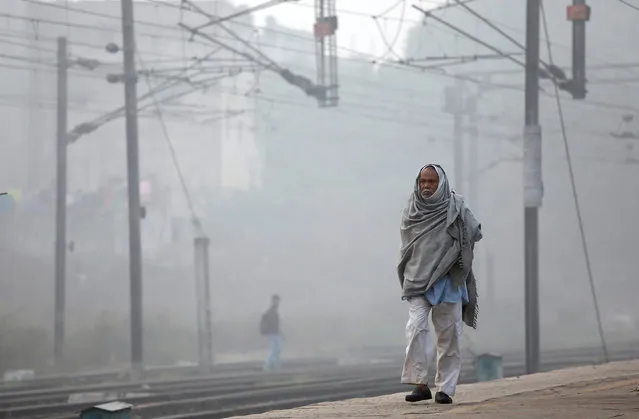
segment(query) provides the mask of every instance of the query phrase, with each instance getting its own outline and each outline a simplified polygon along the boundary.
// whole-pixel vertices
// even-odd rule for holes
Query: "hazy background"
[[[510,350],[523,348],[523,202],[522,189],[523,69],[504,59],[471,60],[436,71],[417,68],[434,64],[433,57],[485,54],[492,52],[434,21],[423,22],[413,3],[431,7],[444,1],[338,0],[340,106],[326,109],[275,74],[241,56],[221,49],[200,65],[199,80],[208,80],[201,88],[175,78],[182,69],[218,47],[177,27],[179,22],[194,26],[207,19],[179,6],[181,2],[136,1],[138,67],[152,74],[139,80],[139,95],[168,80],[178,82],[155,97],[162,103],[160,116],[147,98],[140,106],[140,149],[143,200],[149,213],[143,222],[145,345],[149,365],[196,359],[192,219],[162,127],[163,119],[197,214],[211,240],[211,293],[216,351],[220,361],[259,356],[267,345],[258,335],[258,323],[272,293],[280,293],[286,357],[335,354],[362,347],[402,347],[406,314],[395,270],[398,253],[400,214],[418,169],[427,162],[440,162],[453,176],[453,117],[444,111],[444,89],[455,84],[452,74],[467,74],[488,84],[464,83],[464,97],[478,95],[478,173],[472,173],[466,135],[464,179],[453,179],[454,186],[467,196],[471,176],[477,180],[476,202],[470,202],[483,224],[485,238],[478,248],[475,268],[482,298],[479,330],[468,334],[473,350]],[[67,36],[72,58],[99,60],[93,71],[76,65],[69,72],[69,129],[123,105],[123,84],[108,84],[105,75],[121,73],[121,56],[105,52],[107,42],[121,43],[119,1],[51,1],[52,6],[16,0],[0,1],[0,157],[0,191],[10,191],[16,203],[2,202],[0,216],[0,369],[48,367],[53,323],[53,252],[56,104],[56,36]],[[594,15],[588,26],[589,95],[584,102],[562,95],[581,208],[606,334],[611,341],[638,337],[636,296],[639,291],[634,263],[637,251],[639,196],[639,151],[635,150],[637,125],[631,117],[638,113],[639,51],[635,48],[639,12],[613,0],[590,0]],[[128,358],[128,263],[125,137],[123,117],[104,124],[69,147],[68,237],[75,247],[68,254],[67,303],[67,356],[73,369],[124,366]],[[552,85],[544,81],[540,104],[544,138],[545,203],[540,213],[540,292],[543,348],[596,345],[599,341]],[[314,1],[302,0],[229,21],[227,25],[254,49],[213,27],[205,32],[258,59],[260,52],[284,67],[315,80]],[[525,0],[476,0],[470,6],[524,44]],[[554,61],[570,72],[572,34],[563,3],[545,1]],[[437,15],[507,53],[522,53],[515,45],[458,6]],[[224,16],[262,1],[230,2],[209,0],[196,2],[210,13]],[[169,96],[191,90],[191,94],[170,101]],[[544,37],[541,57],[548,58]]]

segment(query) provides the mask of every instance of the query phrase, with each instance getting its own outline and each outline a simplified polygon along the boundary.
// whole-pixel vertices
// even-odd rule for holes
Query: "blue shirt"
[[[433,306],[443,303],[452,303],[452,304],[461,302],[466,305],[469,301],[468,292],[465,282],[458,286],[456,286],[449,275],[446,275],[438,280],[424,295],[428,302]]]

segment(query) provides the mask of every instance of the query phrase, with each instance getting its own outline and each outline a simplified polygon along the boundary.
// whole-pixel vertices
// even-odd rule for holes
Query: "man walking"
[[[260,333],[268,338],[270,346],[270,352],[268,357],[266,360],[264,368],[267,372],[280,367],[280,359],[282,338],[280,328],[280,320],[278,310],[279,308],[280,298],[278,294],[271,296],[271,305],[267,311],[262,316],[260,324]]]
[[[474,244],[482,238],[481,226],[464,203],[462,198],[451,191],[446,174],[440,166],[432,164],[423,167],[417,176],[413,192],[403,213],[400,230],[402,246],[398,268],[398,273],[403,292],[403,299],[409,302],[409,319],[406,326],[407,348],[401,379],[401,383],[416,385],[414,391],[406,396],[406,401],[415,402],[432,399],[432,395],[427,382],[428,360],[427,349],[430,331],[427,317],[431,313],[436,336],[437,362],[435,403],[451,404],[461,370],[461,348],[462,322],[475,329],[477,325],[477,296],[475,278],[472,271]]]

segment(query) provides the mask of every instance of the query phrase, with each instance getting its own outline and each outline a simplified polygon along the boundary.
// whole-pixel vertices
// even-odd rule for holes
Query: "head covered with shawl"
[[[449,275],[455,284],[466,283],[471,301],[467,306],[472,306],[472,312],[464,318],[467,324],[476,327],[476,286],[472,266],[474,243],[481,239],[481,227],[460,196],[451,190],[446,173],[440,165],[430,164],[420,168],[411,196],[403,213],[400,230],[402,244],[398,269],[398,274],[404,297],[408,298],[422,295],[444,276]]]
[[[413,192],[407,208],[408,212],[404,215],[415,220],[435,216],[443,212],[447,212],[450,204],[452,194],[447,176],[442,167],[434,164],[430,164],[421,168],[416,179]]]

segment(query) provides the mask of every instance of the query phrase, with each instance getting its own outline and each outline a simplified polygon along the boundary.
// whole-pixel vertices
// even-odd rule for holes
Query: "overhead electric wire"
[[[221,23],[216,23],[215,26],[220,28],[234,39],[253,51],[255,52],[267,62],[266,64],[261,63],[265,68],[276,69],[282,69],[279,65],[269,57],[261,51],[253,46],[234,32]],[[184,24],[180,24],[179,26],[187,30],[193,34],[198,34],[226,49],[246,58],[251,61],[260,63],[256,58],[247,53],[240,51],[235,48],[223,43],[218,40],[219,36],[212,37],[202,33],[199,29],[190,27]],[[213,16],[189,0],[182,0],[184,3],[189,4],[204,16],[210,19],[215,18]]]
[[[27,57],[17,56],[7,56],[0,53],[0,60],[4,59],[28,63],[31,66],[23,66],[0,64],[0,68],[20,70],[32,70],[36,69],[45,73],[53,74],[57,73],[57,65],[52,63],[34,61],[34,60]],[[198,72],[198,74],[217,74],[241,72],[253,72],[256,68],[249,66],[204,66]],[[108,74],[98,70],[90,70],[75,68],[71,67],[68,71],[75,77],[90,79],[98,79],[106,82]],[[186,78],[170,74],[181,70],[173,67],[167,69],[154,69],[148,70],[149,76],[160,79],[186,80]]]
[[[22,0],[48,7],[63,8],[68,12],[72,12],[111,19],[120,21],[120,17],[106,13],[96,12],[84,9],[58,5],[51,3],[44,3],[40,0]],[[360,58],[350,57],[341,57],[342,60],[367,62],[373,64],[378,64],[378,57],[349,48],[337,46],[338,50],[356,55]],[[292,37],[306,41],[310,43],[314,43],[315,39],[309,36],[304,36],[289,32],[266,27],[259,28],[267,32],[276,33],[283,36]],[[159,23],[144,21],[137,19],[136,23],[143,26],[165,29],[173,31],[179,31],[183,36],[183,31],[177,26],[172,26]],[[262,42],[262,46],[266,48],[274,48],[312,55],[314,55],[314,52],[279,46]],[[164,2],[159,2],[153,1],[152,3],[158,6],[173,8],[180,11],[181,14],[185,10],[181,5]],[[253,25],[248,23],[235,21],[229,21],[229,23],[240,26],[249,27],[253,28]],[[47,21],[41,20],[46,23],[69,26],[68,22],[65,23],[57,21]],[[138,32],[139,36],[158,38],[158,35]],[[431,9],[431,11],[442,10],[454,6],[451,4]],[[385,63],[384,65],[402,69],[407,69],[400,66],[392,66],[392,63]],[[216,38],[221,38],[232,39],[227,37],[216,35]],[[362,14],[362,16],[373,17],[373,15],[367,14]],[[178,39],[162,35],[167,39]],[[106,29],[103,30],[112,32],[112,28]],[[301,5],[298,3],[289,3],[293,5]],[[476,0],[467,0],[468,3]],[[338,12],[349,13],[343,10]],[[71,27],[78,25],[70,24]],[[435,29],[443,30],[440,27]]]
[[[0,38],[8,38],[21,39],[30,38],[32,34],[16,30],[12,28],[2,28],[0,31]],[[73,39],[73,46],[78,47],[97,50],[104,51],[105,45],[92,44],[78,39]],[[43,35],[38,35],[36,41],[40,43],[45,41],[53,44],[57,43],[57,38]],[[172,58],[178,59],[178,56],[172,56],[162,53],[151,53],[150,55],[165,58]],[[72,27],[73,27],[73,24],[68,24]]]
[[[22,0],[43,6],[64,9],[66,13],[71,12],[90,15],[119,21],[121,17],[105,13],[95,12],[90,10],[52,3],[46,3],[41,0]],[[337,46],[339,50],[357,55],[362,59],[357,59],[353,57],[341,57],[342,60],[352,60],[373,63],[378,58],[370,54],[359,51],[349,48]],[[266,27],[259,27],[260,30],[277,34],[288,37],[300,39],[314,44],[315,40],[312,36],[305,36],[283,30]],[[153,22],[143,21],[138,19],[135,24],[183,32],[176,26],[169,25]],[[180,11],[184,11],[183,7],[179,4],[154,0],[148,0],[158,7],[163,7],[172,8]],[[374,16],[369,13],[357,12],[344,9],[338,9],[337,13],[370,18]],[[455,2],[451,2],[428,10],[432,12],[443,10],[449,10],[458,6]],[[276,48],[313,55],[314,53],[310,51],[302,51],[297,49],[285,48],[279,46],[266,43],[262,43],[264,47]],[[510,30],[521,33],[520,29],[513,28],[491,18],[493,24],[497,24]],[[234,25],[243,26],[253,28],[253,24],[236,21],[228,21]],[[289,4],[293,6],[314,7],[313,5],[297,2]],[[422,22],[417,20],[403,19],[407,23],[419,24]],[[155,34],[140,33],[137,35],[158,38]],[[378,17],[382,20],[401,20],[396,18]],[[553,43],[553,45],[566,49],[571,48],[567,46]],[[475,2],[477,0],[466,0],[461,3],[466,4]],[[395,68],[403,68],[400,66],[394,66],[389,63],[385,65]],[[438,27],[432,28],[448,33],[448,31]],[[166,36],[161,36],[170,39],[179,39]],[[37,19],[28,18],[29,20],[37,22]],[[74,42],[75,44],[85,46],[78,42]],[[104,29],[113,32],[112,28]],[[97,47],[103,50],[103,45]],[[433,0],[433,4],[440,3]],[[60,24],[66,25],[69,22]],[[166,54],[157,54],[161,56]],[[51,23],[56,24],[61,22]]]
[[[437,75],[449,78],[465,80],[472,83],[480,85],[503,89],[515,90],[519,91],[522,89],[518,86],[489,82],[465,75],[455,74],[447,72],[437,72],[433,71],[428,74]],[[625,110],[626,111],[634,111],[630,107],[599,102],[585,101],[584,104],[601,108]],[[413,69],[411,66],[401,65],[397,65],[387,65],[392,68],[401,68],[408,69],[414,72],[419,73],[425,70],[415,65]],[[147,22],[146,23],[155,26],[159,25],[163,27],[180,30],[176,27]],[[120,19],[116,16],[98,13],[98,15],[109,18]],[[84,9],[74,9],[69,7],[69,10],[84,13]],[[102,30],[102,28],[93,26],[86,29]],[[179,6],[166,3],[166,6],[179,8]],[[262,46],[269,47],[269,44],[261,43]],[[145,24],[145,22],[137,22],[141,24]],[[308,54],[313,54],[310,50]],[[48,6],[51,4],[42,4]]]
[[[29,66],[25,66],[17,65],[3,63],[1,64],[0,65],[0,69],[5,69],[22,71],[26,70],[29,71],[33,71],[34,69],[33,65]],[[45,66],[44,68],[40,68],[37,70],[41,71],[45,71],[53,73],[55,71],[51,67],[47,67]],[[53,71],[46,71],[50,69]]]
[[[639,62],[622,62],[618,63],[608,63],[597,65],[591,65],[587,66],[587,70],[591,71],[596,70],[624,69],[635,69],[639,68]],[[524,74],[525,70],[521,69],[503,69],[501,70],[487,70],[475,71],[460,73],[466,75],[520,75]]]
[[[5,39],[0,38],[0,43],[11,45],[24,48],[26,49],[33,50],[40,52],[47,52],[52,54],[56,54],[57,52],[54,48],[49,49],[40,47],[36,45],[25,44]]]
[[[522,90],[519,86],[487,82],[469,77],[452,75],[446,77],[459,78],[482,85],[488,86],[501,89],[508,89],[518,91]],[[639,110],[628,106],[611,104],[601,102],[585,101],[583,104],[600,108],[615,110],[620,110],[630,112],[639,112]],[[101,78],[104,76],[98,74],[88,73],[83,71],[73,70],[75,75],[79,77],[90,78]],[[371,84],[364,82],[364,79],[355,78],[351,78],[352,82],[359,81],[358,85],[364,86],[368,86]],[[204,73],[208,71],[213,71],[217,72],[220,71],[214,68],[202,67],[199,71],[199,73]],[[396,86],[399,91],[404,91],[409,94],[414,93],[414,91]],[[47,66],[46,71],[54,72],[56,68]],[[205,62],[208,60],[199,58],[194,60],[197,62]],[[350,93],[348,94],[364,96],[358,93]],[[15,69],[30,69],[27,67],[21,67]],[[6,66],[9,68],[13,68],[17,66]],[[393,103],[400,103],[397,101],[390,101]]]
[[[491,82],[483,81],[465,74],[442,72],[444,73],[432,73],[447,77],[467,81],[479,85],[487,86],[520,91],[524,90],[521,86],[509,85],[501,85]],[[521,66],[524,64],[508,56],[493,46],[480,40],[464,31],[449,24],[441,19],[430,15],[429,13],[418,7],[414,6],[412,7],[423,13],[424,15],[435,18],[436,20],[444,22],[470,39],[476,41],[497,53],[513,61],[514,61]],[[612,104],[600,101],[594,101],[586,100],[578,102],[581,105],[585,105],[608,109],[614,109],[635,112],[639,112],[639,110],[629,106],[616,104]],[[541,90],[542,95],[550,97],[554,97],[555,95]],[[419,68],[419,66],[409,65],[411,64],[401,63],[405,66]],[[553,45],[549,39],[545,41],[550,45]],[[488,72],[489,75],[494,72]]]
[[[94,121],[95,124],[99,124],[107,122],[120,116],[123,111],[123,107],[121,107],[105,115],[98,121]],[[361,103],[345,102],[345,105],[349,104],[363,108],[378,109],[383,111],[386,117],[388,114],[389,109],[385,107],[377,107],[370,105],[369,100],[365,103]],[[165,85],[162,87],[167,88],[172,87],[177,85],[177,83],[169,85]],[[198,71],[199,74],[205,72],[206,68],[200,68]],[[351,94],[355,96],[359,96],[370,97],[362,94],[353,93]],[[152,73],[148,70],[143,70],[143,75]],[[179,81],[179,77],[175,76],[170,78],[176,81]],[[144,100],[149,96],[143,95],[139,100]],[[204,58],[197,61],[199,62],[204,62],[208,59]],[[101,77],[90,73],[86,73],[94,77]],[[408,105],[415,108],[415,105],[406,103]],[[54,70],[53,65],[52,65],[51,69]],[[150,105],[146,105],[144,108],[148,107]],[[429,108],[424,110],[433,110]],[[397,103],[396,101],[391,103]],[[183,94],[179,94],[180,96]]]
[[[593,303],[596,319],[604,359],[607,363],[609,359],[608,349],[603,327],[593,275],[583,220],[581,212],[580,203],[576,185],[574,172],[572,164],[572,159],[564,117],[561,97],[559,91],[559,86],[554,82],[558,113],[561,129],[572,192],[581,238],[582,245]],[[542,1],[540,1],[541,12],[544,31],[547,41],[549,38],[549,32],[546,15],[545,8]],[[547,46],[550,64],[553,64],[552,47],[548,41]]]
[[[228,21],[229,24],[251,28],[258,29],[267,33],[271,33],[290,38],[293,38],[305,41],[312,44],[316,42],[315,38],[311,36],[305,36],[291,31],[281,30],[269,27],[263,27],[255,28],[253,24],[237,21]],[[346,57],[340,57],[341,60],[368,62],[369,63],[377,58],[369,53],[365,53],[351,48],[341,46],[337,46],[337,50],[356,55],[362,58]],[[171,8],[180,9],[180,5],[154,0],[148,0],[159,6]],[[283,50],[302,52],[302,50],[284,47],[266,43],[261,43],[263,46],[268,47],[277,48]],[[304,51],[305,54],[314,55],[314,52],[310,51]],[[288,4],[297,6],[300,5],[306,6],[296,2]],[[368,14],[363,14],[361,15],[370,18],[374,16]],[[141,24],[145,24],[146,22],[137,21]],[[337,12],[342,13],[339,9]],[[173,26],[169,28],[175,29]]]
[[[6,59],[16,61],[20,61],[36,65],[40,65],[54,69],[56,69],[57,65],[53,60],[50,62],[23,56],[10,54],[0,54],[0,59]],[[166,71],[179,71],[183,68],[171,68],[165,69],[152,69],[149,74],[155,74]],[[230,68],[229,66],[224,66],[216,67],[210,66],[212,67],[203,67],[204,70],[218,71],[223,71]],[[121,63],[104,63],[96,60],[99,63],[99,67],[106,67],[121,66]],[[241,69],[244,71],[253,69],[249,67]],[[95,73],[86,73],[92,77],[95,77]],[[71,55],[70,58],[72,62],[76,58]],[[76,70],[72,66],[69,70]],[[3,39],[0,39],[0,43],[2,43]],[[106,77],[106,74],[102,75]],[[157,76],[161,77],[163,76],[159,75]],[[95,70],[91,69],[92,72]],[[166,77],[171,77],[167,75]]]
[[[56,26],[60,26],[68,28],[73,28],[110,33],[114,32],[113,28],[87,24],[63,22],[55,19],[35,18],[8,13],[0,13],[0,17],[31,22],[35,24],[40,23],[48,24]],[[135,21],[136,24],[151,26],[157,28],[167,29],[176,31],[180,31],[178,27],[169,26],[150,22]],[[180,40],[176,37],[172,38],[170,37],[144,32],[140,32],[140,36],[153,39],[162,38]],[[116,20],[120,20],[120,17],[113,15],[91,12],[89,13],[92,15],[98,14],[105,18]],[[51,6],[51,4],[45,3],[39,3],[44,6]],[[69,9],[76,12],[79,9]],[[85,10],[81,10],[81,13],[85,13]]]
[[[525,30],[521,28],[515,27],[505,23],[493,18],[489,20],[491,20],[493,24],[498,25],[503,28],[507,29],[510,31],[521,34],[525,34]],[[544,38],[544,41],[551,44],[554,47],[564,49],[562,50],[572,51],[572,45],[565,45]],[[591,57],[604,64],[610,64],[609,58],[603,59],[601,57],[590,55]],[[632,73],[629,71],[630,75]]]
[[[52,3],[45,3],[39,0],[23,0],[46,7],[61,8],[76,13],[105,18],[105,19],[120,20],[119,16],[88,10],[82,8],[66,7]],[[178,24],[174,26],[136,19],[136,24],[144,26],[184,33]],[[280,31],[270,28],[259,28],[265,31],[279,34],[284,36],[298,38],[306,41],[313,44],[315,41],[311,36],[303,36],[284,31]],[[368,59],[367,62],[376,59],[372,55],[344,47],[339,47],[336,49],[346,52],[352,53]],[[181,5],[163,2],[153,2],[156,6],[163,7],[173,8],[177,10],[184,11]],[[78,27],[78,24],[68,24],[64,22],[39,19],[40,21],[55,25]],[[249,27],[254,27],[251,24],[237,21],[229,21],[229,23],[240,26]],[[0,14],[0,16],[9,17],[13,17],[17,19],[26,19],[33,21],[34,19],[14,15]],[[157,34],[150,34],[143,32],[139,32],[138,36],[151,37],[157,38]],[[282,48],[276,45],[270,45],[267,43],[262,43],[264,46],[283,49],[288,48]],[[112,32],[112,29],[104,29],[102,30]],[[168,36],[162,36],[168,39],[172,38]],[[309,51],[308,54],[313,55],[314,53]],[[345,59],[355,60],[352,58],[348,58],[344,57]],[[91,29],[84,26],[83,29]],[[204,43],[199,44],[206,45]]]
[[[41,61],[42,60],[17,55],[9,54],[4,54],[0,53],[0,58],[4,58],[4,59],[23,62],[32,64],[49,66],[51,65],[55,65],[53,62],[49,63]]]
[[[466,11],[490,27],[512,43],[517,46],[523,51],[527,50],[524,45],[508,34],[495,23],[490,20],[459,0],[453,0]],[[540,59],[540,64],[544,67],[547,77],[555,84],[567,77],[558,66],[549,64]],[[638,86],[635,86],[624,84],[618,80],[614,80],[613,84],[620,84],[632,88],[639,88]],[[549,45],[553,45],[550,40],[546,39],[546,41]],[[490,74],[496,74],[496,72],[490,72]]]
[[[145,55],[155,56],[163,58],[149,61],[145,61],[147,65],[167,64],[183,62],[184,57],[170,56],[163,54],[155,54],[152,52],[146,52]],[[212,65],[205,68],[211,69],[218,68],[223,69],[228,67],[225,63],[244,63],[249,62],[245,59],[240,59],[232,57],[219,57],[214,60],[212,59],[203,60],[203,62],[209,62],[219,64],[219,66]],[[16,31],[14,35],[0,32],[0,43],[6,43],[18,46],[31,47],[28,45],[15,43],[2,38],[7,36],[21,39],[29,35]],[[94,48],[100,50],[104,50],[104,45],[89,44],[73,40],[72,46],[79,46],[89,48]],[[117,62],[104,62],[97,60],[99,63],[99,68],[117,67],[121,67],[123,63]],[[170,68],[162,67],[163,69],[153,68],[153,72],[166,71],[178,71],[183,70],[184,66]],[[38,41],[46,40],[53,43],[57,42],[57,38],[39,36]],[[44,48],[33,46],[33,48],[39,51],[56,53],[56,51]],[[187,59],[187,61],[198,61],[199,57],[195,56]],[[70,58],[80,58],[80,57],[70,53]],[[52,66],[57,67],[57,63]]]
[[[22,109],[26,106],[33,107],[46,110],[55,111],[56,105],[55,100],[41,101],[37,102],[29,101],[28,97],[20,98],[15,97],[7,99],[0,95],[0,107],[7,108]],[[102,108],[91,108],[87,107],[86,103],[76,102],[71,102],[68,109],[79,114],[102,115],[109,110]],[[172,120],[177,120],[184,121],[184,118],[190,118],[194,121],[199,123],[195,117],[201,114],[187,111],[180,111],[170,110],[165,112]],[[139,117],[145,119],[154,118],[157,116],[152,112],[139,113]],[[223,111],[208,110],[207,114],[214,112],[221,112]],[[139,110],[145,110],[150,107],[147,105]]]
[[[0,17],[4,17],[22,20],[36,21],[42,23],[60,26],[68,26],[80,29],[107,32],[111,33],[114,29],[97,26],[93,26],[75,23],[71,24],[50,19],[36,19],[4,13],[0,13]],[[185,24],[179,24],[172,26],[150,22],[136,20],[136,24],[169,30],[182,34]],[[266,43],[262,42],[261,45],[266,48],[274,48],[280,50],[285,50],[310,55],[315,55],[312,51],[303,50]],[[88,11],[81,9],[69,8],[71,11],[83,14],[87,13],[110,19],[119,20],[118,16]],[[354,61],[358,61],[371,63],[377,58],[371,55],[357,52],[355,52],[365,58],[342,57],[344,59]],[[181,42],[181,38],[147,33],[138,31],[138,35],[155,39],[160,38],[171,40],[175,40]],[[216,35],[215,39],[234,40],[239,40],[237,35],[229,32],[229,36],[224,36]],[[199,41],[191,40],[200,46],[209,46],[209,44]],[[36,1],[35,3],[45,6],[55,7],[57,5],[46,3],[41,3]],[[345,48],[337,48],[352,52],[355,51]],[[302,37],[306,40],[311,41],[310,38]],[[170,7],[174,5],[165,4]],[[238,24],[238,22],[231,22]],[[98,48],[103,49],[103,47]]]
[[[296,0],[269,0],[264,3],[251,7],[245,8],[239,11],[226,16],[221,17],[217,16],[212,20],[195,28],[195,29],[200,30],[205,28],[211,26],[224,22],[235,19],[242,16],[267,9],[280,4],[287,3],[291,1],[298,1]],[[184,3],[191,3],[186,0],[182,0],[181,5],[184,5]],[[151,0],[147,0],[152,2],[158,4],[152,0]]]
[[[389,106],[376,106],[371,103],[373,98],[372,96],[356,92],[349,92],[348,97],[362,98],[362,100],[351,101],[345,100],[343,104],[350,108],[377,111],[373,114],[367,113],[358,114],[353,111],[349,111],[349,114],[361,116],[365,118],[375,119],[379,119],[390,122],[397,107]],[[409,101],[387,100],[386,104],[390,105],[405,106],[410,107],[414,110],[422,110],[426,112],[438,111],[438,108],[434,106],[427,106],[417,103],[410,103]],[[115,110],[100,112],[101,117],[92,122],[100,125],[122,116],[123,108],[120,107]],[[164,100],[167,102],[174,100],[203,89],[212,86],[212,84],[198,82],[195,88],[179,92],[169,96]],[[172,79],[172,83],[165,82],[161,87],[157,93],[173,88],[182,84],[179,80]],[[398,113],[398,118],[395,122],[403,124],[409,123],[413,125],[428,126],[416,121],[406,119],[404,114],[400,119]],[[153,105],[148,103],[139,107],[139,110],[147,109]],[[140,96],[139,100],[142,101],[150,97],[147,93]],[[31,69],[28,67],[17,67],[16,70],[26,70]],[[143,75],[150,75],[148,70],[140,73]],[[177,103],[170,106],[188,106]],[[215,78],[207,81],[216,81],[219,80]],[[4,67],[0,63],[0,68]]]
[[[454,0],[458,5],[481,21],[497,32],[519,48],[524,52],[527,48],[520,42],[508,34],[498,26],[463,2],[459,0]],[[547,69],[549,68],[549,65],[540,59],[540,63]]]
[[[626,0],[616,0],[623,4],[635,10],[639,11],[639,6],[633,4]]]
[[[470,82],[481,85],[491,85],[491,83],[465,76],[460,76],[445,72],[433,72],[433,74],[456,79],[463,79]],[[69,7],[68,10],[80,13],[86,13],[112,19],[119,20],[118,16],[88,11]],[[419,72],[426,70],[416,66],[413,68],[399,64],[387,63],[381,63],[387,67],[414,71]],[[176,26],[169,26],[155,23],[136,20],[138,24],[174,30],[181,30]],[[71,26],[89,30],[112,31],[112,29],[95,26],[72,24]],[[266,48],[270,47],[314,55],[312,51],[303,51],[271,45],[263,42],[260,45]],[[377,57],[345,48],[340,48],[346,51],[354,52],[361,56],[367,57],[366,63],[375,63]],[[56,25],[67,25],[63,22],[48,20],[39,20],[39,21]],[[25,17],[5,14],[0,14],[0,16],[11,17],[18,19],[23,19],[33,20]],[[180,6],[167,3],[159,3],[165,6],[179,9]],[[138,36],[150,36],[157,38],[158,36],[138,32]],[[41,3],[35,0],[27,0],[29,1],[41,4],[44,6],[53,6],[48,3]],[[172,39],[172,37],[162,36],[167,39]],[[495,84],[492,84],[493,87],[501,87]],[[217,39],[226,37],[216,36]],[[300,38],[309,40],[305,36]],[[343,56],[342,59],[350,59]],[[361,61],[356,58],[355,61]]]
[[[154,87],[150,82],[148,74],[145,73],[144,78],[150,93],[151,100],[155,109],[161,128],[171,156],[173,165],[176,171],[189,211],[191,214],[193,226],[198,234],[202,232],[202,227],[201,220],[196,213],[194,204],[181,167],[178,159],[177,154],[168,130],[164,117],[164,112],[159,102],[154,93]],[[145,66],[141,56],[138,52],[138,61],[142,70],[145,70]]]
[[[430,3],[436,6],[428,10],[434,12],[443,11],[452,8],[457,7],[457,5],[453,3],[442,4],[438,1],[433,1]],[[370,13],[361,12],[345,9],[341,9],[339,8],[335,10],[339,14],[351,15],[369,18],[372,17]],[[300,2],[292,3],[290,4],[296,6],[310,8],[316,7],[312,4],[307,4]],[[382,19],[392,21],[399,21],[403,19],[392,17],[385,17]],[[405,18],[405,22],[408,23],[420,24],[421,22],[416,20],[406,19]],[[465,3],[470,3],[478,0],[465,0]]]
[[[402,30],[404,26],[405,20],[406,6],[407,0],[399,0],[381,14],[372,16],[380,36],[386,48],[386,50],[378,60],[379,61],[384,61],[390,53],[396,57],[401,59],[401,56],[395,52],[394,48],[399,39]],[[399,22],[399,26],[392,41],[388,41],[381,26],[379,22],[379,18],[387,14],[396,8],[401,3],[401,17]]]
[[[100,75],[76,70],[75,74],[80,77],[93,78],[102,78],[104,75]],[[213,71],[219,73],[220,70],[215,68],[201,67],[198,70],[198,74],[202,74]],[[118,107],[118,111],[113,114],[106,120],[107,122],[119,116],[124,109]],[[357,96],[367,98],[371,98],[371,96],[353,92],[349,92],[348,96]],[[510,88],[519,90],[514,86],[491,84],[495,87],[505,89]],[[412,107],[414,109],[418,108],[420,109],[425,108],[418,104],[410,104],[406,102],[405,104]],[[359,103],[359,106],[373,108],[368,100],[364,103]],[[626,107],[618,107],[614,109],[629,111],[633,111],[634,109]],[[196,64],[199,63],[207,62],[208,58],[207,57],[196,60]],[[404,104],[404,102],[393,100],[388,103],[400,104]],[[54,66],[50,66],[47,71],[55,72]],[[409,93],[415,93],[412,91],[407,89],[402,91]],[[359,83],[363,86],[369,86],[369,83]],[[172,79],[179,79],[179,76],[173,76]],[[28,69],[28,67],[21,67],[18,69]],[[384,107],[384,109],[386,113],[389,109]],[[168,87],[176,86],[178,84],[174,84]],[[348,102],[354,105],[356,103]],[[605,106],[605,104],[601,104],[601,106]],[[147,98],[143,97],[140,100]],[[432,110],[429,107],[427,110]]]
[[[108,122],[121,116],[125,110],[125,106],[121,106],[107,113],[96,119],[76,125],[72,130],[73,135],[69,141],[71,143],[76,141],[81,136],[94,130]],[[173,87],[182,83],[182,82],[171,79],[166,81],[160,86],[156,86],[156,90],[146,93],[137,99],[140,101],[148,97],[152,94],[156,94],[169,88]],[[196,90],[202,87],[202,83],[207,81],[191,81],[189,84]],[[201,64],[201,60],[199,60],[183,70],[185,74],[190,70]],[[202,59],[207,59],[218,51],[214,50]],[[196,75],[191,75],[191,77],[195,77]]]
[[[524,68],[525,68],[525,63],[505,53],[499,49],[492,45],[480,39],[458,27],[449,23],[443,19],[440,18],[430,12],[423,9],[415,5],[412,5],[413,8],[419,11],[429,18],[433,19],[447,27],[451,29],[456,31],[467,38],[481,45],[499,55],[515,63]]]
[[[346,77],[345,79],[355,84],[363,86],[368,86],[371,84],[365,82],[364,83],[365,79],[354,77]],[[493,84],[487,83],[493,87],[506,88],[516,88],[513,86],[504,86]],[[408,93],[413,93],[413,90],[409,89],[403,89],[399,86],[396,86],[397,89],[404,91]],[[207,62],[199,58],[194,58],[194,62]],[[413,72],[421,72],[421,69],[409,69]],[[472,80],[472,77],[467,79],[474,81],[478,83],[484,83],[480,80]],[[109,63],[105,63],[105,65],[114,65]],[[220,58],[220,60],[224,61],[226,59]],[[77,44],[77,41],[72,44]],[[151,55],[146,53],[145,53],[145,55]]]
[[[403,61],[407,62],[428,61],[439,61],[460,59],[477,60],[500,59],[504,57],[500,54],[463,54],[461,55],[455,55],[451,56],[447,55],[437,56],[427,56],[420,58],[411,58]],[[517,53],[508,53],[508,55],[523,55],[523,52],[519,52]]]

